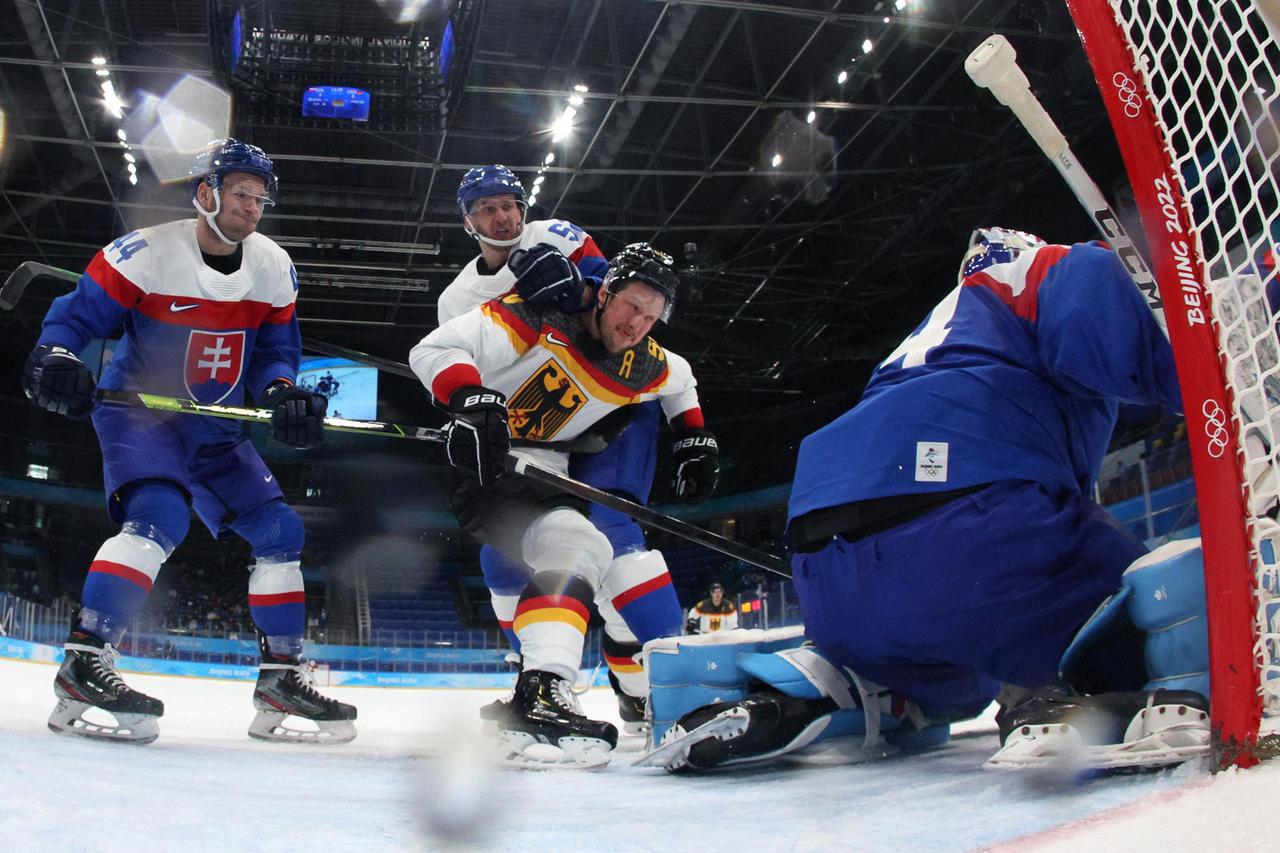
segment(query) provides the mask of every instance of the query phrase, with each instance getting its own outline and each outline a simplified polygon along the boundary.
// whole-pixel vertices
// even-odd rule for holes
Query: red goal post
[[[1248,766],[1275,749],[1274,725],[1280,718],[1280,598],[1275,545],[1280,542],[1280,528],[1265,513],[1278,500],[1274,449],[1280,442],[1280,348],[1277,344],[1280,286],[1266,260],[1280,244],[1280,98],[1280,46],[1266,16],[1280,0],[1066,0],[1103,96],[1133,190],[1174,348],[1192,455],[1203,544],[1208,599],[1214,753],[1219,766]]]

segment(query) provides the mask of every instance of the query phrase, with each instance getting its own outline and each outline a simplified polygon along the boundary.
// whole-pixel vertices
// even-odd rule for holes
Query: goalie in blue
[[[807,651],[775,650],[771,631],[736,650],[719,645],[713,650],[735,665],[737,692],[717,688],[717,705],[688,691],[681,657],[691,666],[712,649],[670,642],[650,654],[655,737],[670,729],[657,763],[671,770],[701,770],[793,753],[835,733],[860,735],[862,756],[877,748],[867,732],[883,732],[890,747],[916,748],[944,742],[946,723],[978,716],[999,695],[1002,749],[988,766],[1019,767],[1050,761],[1067,751],[1067,742],[1034,735],[1036,724],[1071,722],[1054,731],[1092,734],[1086,761],[1094,767],[1176,763],[1207,745],[1207,678],[1166,682],[1169,673],[1203,673],[1204,603],[1195,554],[1166,571],[1135,573],[1086,631],[1081,629],[1147,548],[1090,497],[1122,403],[1181,410],[1171,348],[1119,259],[1102,244],[1050,245],[1027,233],[985,228],[974,233],[955,288],[877,368],[857,406],[802,441],[788,509],[794,582],[803,607]],[[1125,603],[1153,598],[1150,578],[1158,576],[1169,606],[1136,619]],[[1148,632],[1183,624],[1180,643],[1148,644]],[[1146,720],[1179,720],[1178,726],[1158,727]]]

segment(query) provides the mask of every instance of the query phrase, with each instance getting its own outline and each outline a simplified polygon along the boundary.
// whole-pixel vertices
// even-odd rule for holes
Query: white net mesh
[[[1136,65],[1143,71],[1195,228],[1208,280],[1205,285],[1234,403],[1251,511],[1250,526],[1257,580],[1256,653],[1261,674],[1260,688],[1270,725],[1280,718],[1280,563],[1277,559],[1280,527],[1268,517],[1280,502],[1280,478],[1276,472],[1280,427],[1280,324],[1280,283],[1275,274],[1276,249],[1280,246],[1280,101],[1280,48],[1277,21],[1268,21],[1269,13],[1280,16],[1280,0],[1111,0],[1111,5],[1136,54]]]

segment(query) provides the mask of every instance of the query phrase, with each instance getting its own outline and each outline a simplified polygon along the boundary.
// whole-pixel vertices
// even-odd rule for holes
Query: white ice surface
[[[326,693],[359,706],[359,737],[349,745],[325,747],[260,743],[245,736],[252,712],[249,683],[128,674],[128,682],[166,702],[159,741],[142,747],[55,736],[45,726],[53,701],[53,666],[0,659],[0,851],[281,851],[534,850],[776,851],[780,850],[943,851],[985,848],[1058,851],[1259,851],[1280,849],[1275,817],[1280,800],[1280,764],[1211,776],[1200,766],[1068,786],[1043,785],[1027,774],[980,770],[997,742],[989,719],[967,725],[944,750],[867,765],[793,768],[685,777],[631,767],[625,740],[610,766],[598,772],[537,772],[488,770],[475,712],[499,690],[327,688]],[[583,697],[588,714],[617,721],[611,692],[596,688]]]

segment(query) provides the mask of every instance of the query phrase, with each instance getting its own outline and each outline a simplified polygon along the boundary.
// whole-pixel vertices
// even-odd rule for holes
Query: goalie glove
[[[583,311],[584,279],[578,267],[554,247],[546,243],[539,243],[529,249],[517,249],[510,254],[507,264],[516,277],[515,290],[520,297],[530,304],[541,305],[552,305],[569,314]]]
[[[506,400],[502,393],[480,386],[465,386],[455,391],[450,397],[448,408],[454,419],[445,427],[448,460],[451,465],[475,475],[482,486],[492,483],[505,471],[506,459],[510,446]]]
[[[93,410],[95,403],[96,384],[92,373],[74,353],[64,347],[49,345],[40,345],[27,357],[21,382],[25,394],[37,407],[78,421],[84,419]]]
[[[672,446],[672,490],[676,498],[689,503],[697,503],[710,497],[714,492],[720,471],[718,445],[713,433],[704,429],[692,429],[680,434]]]
[[[327,411],[328,399],[322,395],[281,379],[273,382],[265,390],[260,399],[261,406],[271,411],[271,424],[273,437],[280,442],[299,449],[306,449],[320,444],[323,439],[323,421]]]

